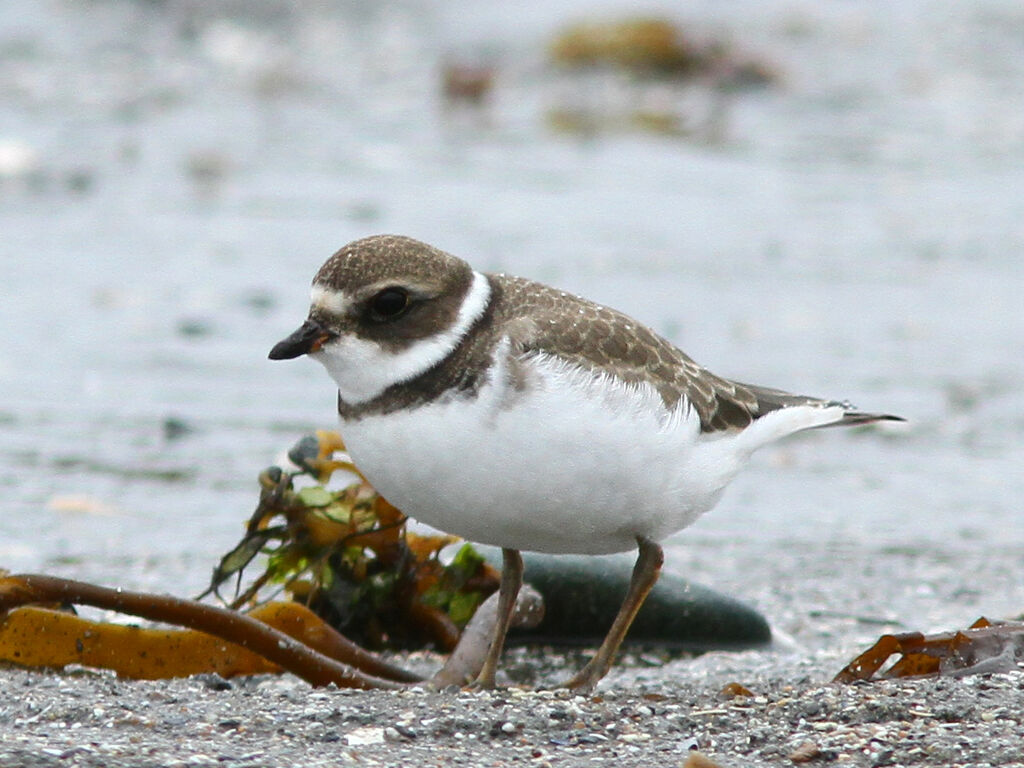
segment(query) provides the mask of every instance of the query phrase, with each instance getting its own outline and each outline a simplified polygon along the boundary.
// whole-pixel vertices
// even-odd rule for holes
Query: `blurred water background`
[[[257,497],[255,476],[303,433],[335,424],[333,386],[317,364],[267,362],[268,348],[304,318],[311,275],[330,252],[351,239],[380,231],[412,235],[467,258],[478,267],[531,276],[601,300],[640,318],[719,374],[903,414],[911,422],[904,432],[811,433],[762,452],[712,513],[672,542],[669,567],[750,600],[797,634],[815,612],[868,612],[911,624],[964,619],[976,611],[1001,616],[1024,607],[1024,302],[1024,6],[1014,0],[959,2],[786,1],[473,3],[423,0],[391,3],[149,0],[6,0],[0,7],[0,519],[0,566],[187,593],[202,587],[216,558],[236,541]],[[550,44],[569,23],[640,15],[667,17],[684,32],[761,63],[773,82],[754,88],[705,77],[646,83],[613,68],[571,73],[550,62]],[[466,70],[492,80],[481,102],[443,96],[443,75]]]

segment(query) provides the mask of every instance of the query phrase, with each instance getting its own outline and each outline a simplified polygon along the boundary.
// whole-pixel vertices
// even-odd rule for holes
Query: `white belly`
[[[696,417],[682,410],[668,417],[654,391],[608,385],[560,362],[541,358],[533,363],[527,391],[515,392],[504,386],[486,385],[476,398],[462,398],[342,423],[342,434],[353,460],[381,494],[411,517],[446,532],[491,545],[540,552],[597,554],[633,549],[637,535],[659,540],[687,526],[715,503],[737,467],[729,452],[701,441]]]

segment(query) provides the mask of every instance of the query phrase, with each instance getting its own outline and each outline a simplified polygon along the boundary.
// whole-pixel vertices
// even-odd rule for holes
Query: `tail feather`
[[[736,446],[749,453],[766,444],[804,430],[836,426],[851,426],[883,421],[904,421],[901,417],[888,414],[865,413],[857,410],[849,403],[808,398],[801,402],[782,405],[760,416],[736,436]]]
[[[821,427],[844,426],[853,426],[886,421],[895,422],[906,422],[904,418],[896,415],[890,414],[869,413],[852,410],[853,409],[844,411],[840,419],[827,424],[818,425]],[[837,405],[841,405],[845,408],[852,408],[848,403],[834,403]]]
[[[796,406],[813,406],[824,409],[842,408],[841,417],[829,423],[814,425],[806,428],[830,426],[851,426],[882,421],[906,421],[901,417],[890,414],[867,413],[859,411],[848,401],[827,400],[819,398],[792,394],[786,391],[757,385],[740,384],[756,398],[759,417],[772,412]]]

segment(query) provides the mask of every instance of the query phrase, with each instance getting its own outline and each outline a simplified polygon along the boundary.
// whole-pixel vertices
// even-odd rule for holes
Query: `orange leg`
[[[511,620],[517,597],[523,581],[523,560],[518,550],[503,548],[503,566],[498,598],[497,618],[491,643],[481,671],[472,685],[475,688],[490,689],[496,687],[495,675]]]
[[[661,547],[653,541],[638,536],[637,540],[639,552],[628,590],[618,613],[604,640],[595,655],[582,670],[565,683],[563,687],[589,693],[607,673],[615,659],[616,654],[636,615],[659,576],[664,557]]]

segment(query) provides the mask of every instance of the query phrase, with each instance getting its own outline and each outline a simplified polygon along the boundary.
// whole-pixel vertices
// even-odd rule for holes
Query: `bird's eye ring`
[[[371,316],[375,321],[382,322],[393,320],[401,316],[408,309],[410,302],[408,292],[398,287],[389,287],[382,290],[372,297],[369,306]]]

